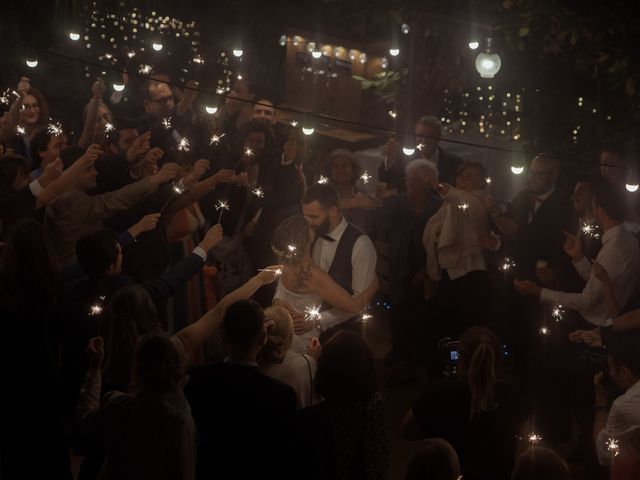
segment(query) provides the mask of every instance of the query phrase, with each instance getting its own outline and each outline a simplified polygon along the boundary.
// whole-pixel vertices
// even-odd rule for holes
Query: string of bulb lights
[[[211,95],[216,94],[222,99],[227,98],[229,89],[218,88],[214,91],[202,88],[198,85],[194,88],[168,81],[158,80],[148,75],[149,71],[130,72],[113,64],[108,65],[77,58],[64,54],[5,39],[5,44],[12,43],[29,48],[31,53],[26,60],[27,67],[36,68],[39,60],[32,54],[37,51],[43,54],[60,58],[73,62],[83,64],[87,69],[89,66],[137,77],[143,80],[150,80],[174,87],[190,89],[202,94]],[[359,128],[383,132],[388,135],[394,135],[409,138],[413,137],[413,132],[391,128],[338,118],[288,107],[275,106],[237,97],[232,97],[237,101],[254,105],[261,105],[301,116],[305,119],[301,125],[303,133],[307,135],[313,134],[315,130],[312,119],[317,119],[329,122],[335,122]],[[443,138],[442,140],[450,143],[513,154],[515,155],[510,168],[511,172],[515,175],[521,175],[525,169],[524,161],[520,159],[525,153],[521,150],[454,139]],[[631,169],[626,187],[629,192],[634,192],[638,190],[637,172]],[[402,148],[405,155],[411,156],[420,145],[407,145]],[[215,114],[219,108],[209,105],[205,105],[205,111],[209,114]],[[562,159],[562,161],[580,164],[589,164],[589,162],[578,159]],[[245,52],[240,48],[234,48],[232,54],[239,59]],[[115,91],[122,92],[125,87],[124,83],[114,83],[113,87]],[[79,38],[79,34],[70,31],[69,38],[74,41]],[[154,43],[153,48],[156,52],[160,52],[164,45]],[[199,55],[193,58],[195,63],[204,62]],[[614,168],[626,168],[619,165],[607,165]],[[396,112],[390,111],[389,115],[395,119]],[[307,45],[314,44],[314,53],[317,48],[314,42],[307,42]],[[469,43],[469,48],[473,49],[476,42]],[[297,126],[298,122],[293,120],[292,125]],[[282,45],[282,36],[280,41]],[[295,37],[291,41],[295,41]]]

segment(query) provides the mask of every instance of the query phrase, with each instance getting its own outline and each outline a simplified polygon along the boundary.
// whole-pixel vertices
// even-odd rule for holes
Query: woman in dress
[[[351,314],[356,315],[364,312],[379,286],[377,276],[369,287],[355,297],[351,295],[334,281],[329,274],[318,267],[312,260],[311,251],[314,239],[314,235],[303,215],[297,215],[288,218],[279,225],[273,236],[272,247],[283,267],[278,290],[273,302],[275,306],[282,306],[299,313],[306,313],[308,321],[316,322],[321,317],[323,306],[327,304]],[[319,322],[316,327],[302,335],[294,335],[292,349],[298,353],[305,353],[312,338],[319,337]]]

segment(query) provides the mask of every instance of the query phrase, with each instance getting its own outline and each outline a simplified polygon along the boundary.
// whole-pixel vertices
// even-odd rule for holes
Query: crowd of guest
[[[406,479],[640,479],[640,253],[638,233],[638,197],[624,189],[629,151],[624,145],[608,144],[595,154],[593,169],[574,179],[558,154],[540,152],[527,165],[527,186],[508,202],[493,198],[485,164],[453,156],[440,146],[441,125],[428,115],[415,122],[415,154],[407,155],[393,137],[384,144],[373,196],[363,187],[361,164],[352,150],[314,148],[298,126],[279,120],[273,102],[257,97],[249,81],[239,80],[216,115],[203,115],[195,82],[177,89],[168,75],[159,73],[108,96],[102,78],[85,85],[87,101],[78,135],[51,121],[46,84],[34,86],[28,77],[20,78],[0,123],[0,312],[5,328],[0,341],[1,369],[5,390],[0,429],[0,479],[43,478],[164,479],[257,478],[390,479],[391,432],[398,428],[417,451],[403,472]],[[390,418],[380,376],[391,383],[427,381],[404,418]],[[378,366],[364,336],[368,322],[384,322],[378,303],[389,307],[390,351]]]

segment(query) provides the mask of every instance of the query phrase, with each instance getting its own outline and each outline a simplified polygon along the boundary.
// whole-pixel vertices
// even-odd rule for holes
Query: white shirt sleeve
[[[607,419],[606,427],[598,433],[596,440],[596,449],[599,461],[601,465],[611,465],[612,453],[608,451],[606,443],[611,438],[619,440],[621,436],[627,434],[632,425],[626,417],[624,410],[626,406],[622,400],[626,397],[623,395],[613,403]]]
[[[367,288],[374,280],[376,272],[377,256],[373,243],[368,236],[362,235],[356,241],[353,248],[351,261],[352,265],[352,286],[353,296],[356,296]],[[323,312],[320,321],[322,331],[345,321],[354,316],[353,314],[345,312],[337,308],[332,308]]]
[[[40,196],[44,189],[43,188],[37,179],[36,179],[29,184],[29,189],[30,187],[31,192],[36,198]]]
[[[591,274],[591,264],[587,258],[583,256],[582,260],[578,262],[572,262],[574,267],[578,273],[584,281],[588,281]]]
[[[586,311],[590,310],[602,301],[602,293],[601,282],[594,277],[596,276],[590,276],[585,287],[581,293],[569,293],[556,291],[544,288],[542,289],[540,298],[541,302],[549,304],[559,304],[575,310]]]
[[[206,262],[207,258],[207,252],[202,248],[198,246],[197,247],[196,246],[192,252],[192,253],[197,255],[201,258],[203,262]]]

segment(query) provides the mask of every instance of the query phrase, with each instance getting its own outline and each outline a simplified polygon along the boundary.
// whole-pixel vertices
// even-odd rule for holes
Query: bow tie
[[[319,234],[318,233],[317,238],[325,240],[329,242],[333,242],[336,240],[330,236],[326,234]]]

